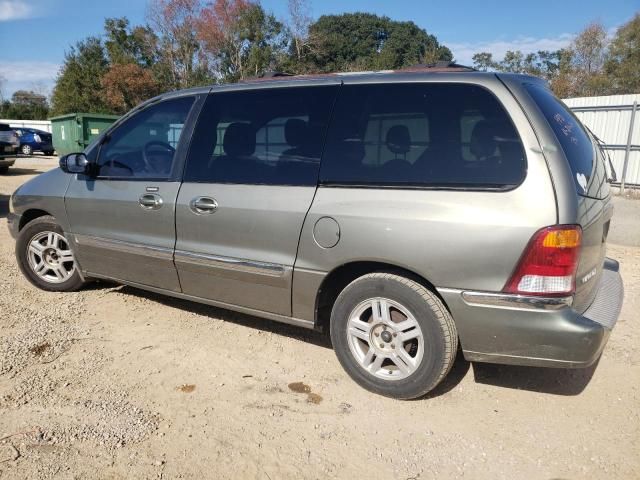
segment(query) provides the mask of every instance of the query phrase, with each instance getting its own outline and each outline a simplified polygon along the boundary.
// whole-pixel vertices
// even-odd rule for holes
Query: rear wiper
[[[617,182],[617,175],[614,167],[608,150],[606,147],[606,143],[602,140],[592,131],[587,127],[586,127],[592,136],[596,141],[602,154],[607,160],[611,174],[609,180],[614,183]]]

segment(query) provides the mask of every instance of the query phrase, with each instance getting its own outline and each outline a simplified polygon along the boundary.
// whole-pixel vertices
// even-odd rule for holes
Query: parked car
[[[19,142],[17,135],[13,131],[8,124],[0,123],[0,174],[6,173],[10,167],[15,163],[17,152],[18,152]]]
[[[52,142],[52,134],[48,132],[31,128],[18,128],[14,129],[20,140],[20,152],[25,155],[32,155],[34,152],[39,151],[44,153],[44,155],[50,156],[54,154],[54,148]]]
[[[541,80],[525,75],[483,73],[460,67],[437,67],[408,71],[272,79],[168,93],[143,104],[122,118],[83,152],[61,157],[60,168],[31,179],[12,195],[8,225],[15,239],[18,263],[27,280],[47,291],[74,291],[93,279],[108,279],[140,288],[309,328],[328,331],[339,361],[355,382],[376,393],[402,399],[416,398],[433,389],[450,371],[459,348],[469,361],[570,368],[590,366],[599,358],[620,311],[624,291],[616,261],[605,257],[606,241],[613,210],[602,154],[587,130]]]

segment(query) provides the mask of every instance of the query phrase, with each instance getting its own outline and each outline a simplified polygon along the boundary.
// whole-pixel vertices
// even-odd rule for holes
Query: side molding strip
[[[162,247],[152,246],[136,243],[85,235],[74,234],[75,243],[81,247],[85,246],[87,247],[105,249],[119,252],[145,256],[171,261],[173,260],[173,249]]]
[[[242,259],[190,252],[179,250],[175,250],[175,259],[176,263],[192,264],[196,265],[244,272],[277,277],[284,277],[286,270],[284,265],[270,263],[253,261]]]

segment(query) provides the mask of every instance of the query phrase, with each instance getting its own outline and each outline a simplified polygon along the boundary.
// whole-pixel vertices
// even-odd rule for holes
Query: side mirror
[[[89,169],[89,162],[87,158],[84,153],[71,153],[61,157],[59,163],[60,167],[65,173],[78,174],[84,174],[88,173]]]

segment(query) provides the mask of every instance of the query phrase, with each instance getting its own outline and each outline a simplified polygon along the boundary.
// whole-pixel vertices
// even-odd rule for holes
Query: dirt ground
[[[610,244],[609,255],[620,260],[627,294],[622,314],[598,366],[588,370],[558,370],[471,364],[459,359],[450,376],[428,398],[409,402],[395,401],[370,394],[351,381],[340,367],[326,338],[320,334],[239,314],[103,283],[72,294],[45,293],[32,287],[19,273],[14,257],[14,243],[5,227],[9,193],[33,175],[55,166],[54,159],[21,159],[7,176],[0,176],[0,443],[0,480],[31,478],[93,479],[148,478],[250,478],[272,480],[284,478],[495,479],[640,479],[640,338],[637,313],[640,309],[640,249],[634,236],[620,231],[614,218],[611,236],[621,244]],[[626,213],[640,219],[640,203],[625,205]]]

